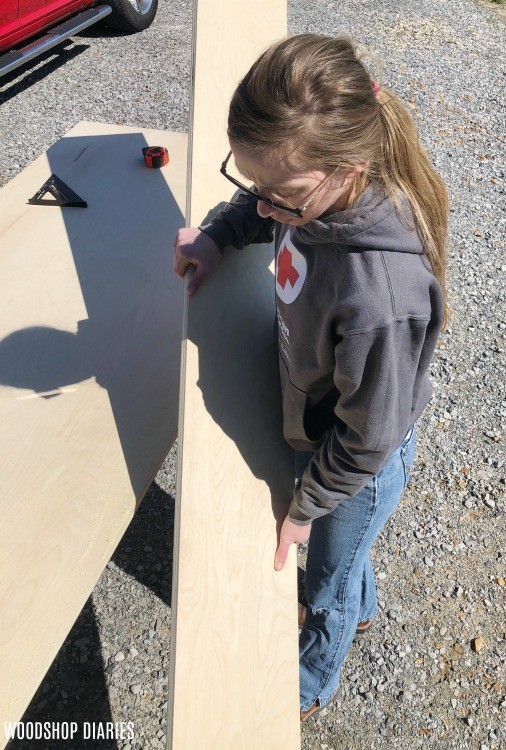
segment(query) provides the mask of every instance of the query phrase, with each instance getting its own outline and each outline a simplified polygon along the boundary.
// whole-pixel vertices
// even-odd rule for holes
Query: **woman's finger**
[[[174,260],[174,271],[182,280],[184,277],[185,271],[190,264],[197,265],[196,259],[190,257],[184,254],[180,247],[175,251]]]
[[[199,265],[196,269],[191,278],[188,284],[187,291],[189,295],[193,295],[197,291],[204,279],[207,274],[207,270],[203,265]]]
[[[275,557],[275,570],[280,571],[284,567],[290,546],[292,542],[291,541],[281,540],[277,549]]]

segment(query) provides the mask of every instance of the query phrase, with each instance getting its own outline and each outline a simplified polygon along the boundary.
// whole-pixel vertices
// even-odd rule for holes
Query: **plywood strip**
[[[177,229],[184,224],[187,136],[179,134],[82,122],[0,191],[0,499],[0,724],[19,720],[112,554],[174,440],[177,426],[183,287],[172,271],[172,242]],[[26,204],[53,171],[88,203],[88,208],[61,208]],[[147,169],[141,152],[145,145],[165,145],[170,152],[170,165],[162,170]]]
[[[270,269],[274,248],[262,244],[240,251],[227,250],[218,268],[191,300],[186,299],[180,402],[178,476],[175,529],[168,725],[168,747],[172,750],[298,750],[300,746],[296,576],[295,547],[291,550],[283,572],[273,571],[278,529],[288,510],[293,486],[293,454],[282,439],[281,397],[274,339],[274,283]],[[267,45],[286,34],[286,2],[200,0],[194,7],[194,85],[189,157],[188,223],[195,227],[212,208],[231,197],[230,185],[219,173],[219,165],[227,154],[226,117],[231,94],[240,78]]]

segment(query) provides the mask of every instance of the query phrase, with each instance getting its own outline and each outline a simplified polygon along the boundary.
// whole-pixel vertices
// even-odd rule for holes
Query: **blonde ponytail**
[[[402,210],[398,194],[401,190],[409,201],[419,235],[433,271],[442,289],[445,305],[443,328],[447,325],[449,314],[446,287],[446,240],[448,209],[448,197],[444,184],[421,144],[411,116],[399,98],[386,87],[376,89],[361,58],[374,55],[358,51],[349,37],[333,37],[311,34],[299,34],[284,39],[268,48],[253,65],[235,91],[229,108],[228,135],[233,144],[255,151],[277,153],[296,150],[297,162],[302,166],[331,171],[338,169],[346,170],[368,161],[368,167],[357,179],[349,198],[350,206],[370,182],[382,183],[401,216]]]
[[[402,191],[408,199],[415,219],[416,226],[433,271],[441,286],[445,303],[443,326],[444,331],[449,321],[450,312],[448,304],[446,285],[446,243],[448,212],[448,195],[443,181],[432,165],[426,151],[422,146],[410,115],[402,101],[388,89],[380,88],[378,95],[382,124],[381,157],[377,165],[371,171],[375,172],[375,178],[384,185],[399,212],[401,208],[397,195],[396,188]]]

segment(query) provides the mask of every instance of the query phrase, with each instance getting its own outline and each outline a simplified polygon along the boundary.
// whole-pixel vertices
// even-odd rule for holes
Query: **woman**
[[[188,264],[196,267],[187,289],[191,295],[216,266],[225,247],[276,240],[276,299],[285,440],[295,449],[296,487],[281,533],[274,566],[281,570],[291,544],[309,541],[305,580],[307,607],[299,642],[301,723],[336,696],[341,666],[357,630],[367,628],[378,609],[370,549],[407,485],[416,438],[416,423],[432,396],[427,372],[439,332],[448,319],[445,283],[445,247],[448,207],[446,190],[419,141],[414,124],[399,98],[372,80],[350,39],[301,33],[274,44],[257,60],[233,94],[228,119],[230,150],[221,171],[244,191],[205,226],[180,230],[175,241],[174,270],[182,279]],[[227,163],[233,157],[240,173],[254,185],[249,188],[227,175]]]

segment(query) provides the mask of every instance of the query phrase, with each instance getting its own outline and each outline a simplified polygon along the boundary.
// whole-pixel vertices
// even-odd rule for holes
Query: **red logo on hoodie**
[[[293,289],[300,275],[293,265],[292,260],[292,254],[285,245],[278,259],[278,268],[277,281],[284,290],[288,280]]]

